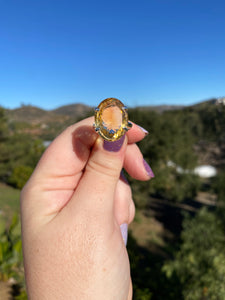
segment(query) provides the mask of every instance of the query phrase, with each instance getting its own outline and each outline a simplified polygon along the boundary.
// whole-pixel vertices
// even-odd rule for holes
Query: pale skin
[[[135,210],[130,187],[119,175],[123,166],[132,177],[141,180],[151,179],[144,168],[142,154],[135,143],[144,138],[145,134],[135,123],[128,132],[122,147],[119,152],[111,152],[104,149],[102,140],[94,130],[92,126],[94,121],[92,117],[71,126],[55,139],[45,152],[30,179],[21,193],[21,204],[22,232],[25,272],[28,296],[32,300],[55,300],[59,299],[126,300],[132,299],[132,287],[128,254],[120,230],[120,225],[124,223],[130,224],[134,218]]]

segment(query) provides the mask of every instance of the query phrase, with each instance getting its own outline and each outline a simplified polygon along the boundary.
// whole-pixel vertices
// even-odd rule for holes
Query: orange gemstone
[[[102,138],[109,141],[115,141],[119,139],[123,136],[130,126],[128,119],[127,109],[126,108],[120,100],[113,98],[108,98],[104,100],[103,100],[96,109],[95,112],[95,128]]]

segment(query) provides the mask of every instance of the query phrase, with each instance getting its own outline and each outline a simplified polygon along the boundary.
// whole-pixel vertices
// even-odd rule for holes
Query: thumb
[[[117,141],[113,142],[104,141],[99,137],[96,141],[93,148],[87,163],[82,177],[77,188],[74,196],[69,203],[73,206],[74,201],[77,210],[77,205],[80,205],[84,212],[90,210],[105,214],[110,213],[112,216],[114,197],[117,183],[119,179],[121,170],[123,165],[127,142],[126,134],[122,138]]]

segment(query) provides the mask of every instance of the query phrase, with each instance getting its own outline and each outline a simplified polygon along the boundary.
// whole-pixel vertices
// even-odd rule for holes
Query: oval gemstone
[[[95,112],[95,128],[98,132],[102,138],[103,137],[106,140],[111,141],[115,141],[121,138],[127,130],[129,125],[128,124],[128,117],[127,110],[123,103],[119,100],[114,98],[108,98],[104,100],[103,100],[96,109]]]

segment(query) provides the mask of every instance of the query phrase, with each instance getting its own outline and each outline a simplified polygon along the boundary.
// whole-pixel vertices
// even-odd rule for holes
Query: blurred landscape
[[[152,168],[156,177],[148,182],[139,182],[127,177],[131,185],[136,208],[136,215],[129,232],[128,248],[131,264],[135,300],[174,300],[178,299],[193,300],[225,300],[225,153],[225,98],[215,98],[190,106],[153,106],[129,108],[129,119],[148,130],[150,134],[138,144],[145,158]],[[20,191],[28,179],[44,150],[55,137],[69,125],[93,114],[93,108],[82,104],[73,104],[49,111],[27,105],[11,110],[0,107],[0,300],[11,299],[27,299],[25,290],[20,233],[19,206]]]

